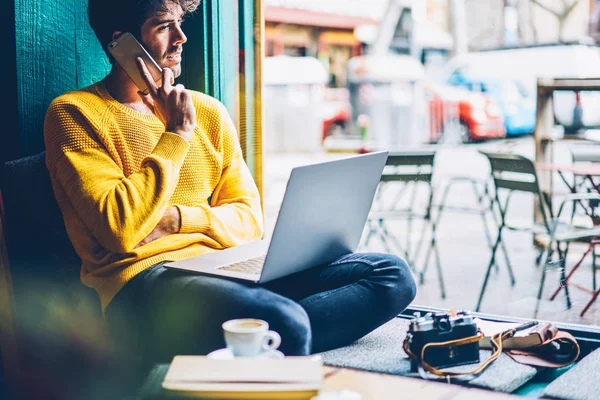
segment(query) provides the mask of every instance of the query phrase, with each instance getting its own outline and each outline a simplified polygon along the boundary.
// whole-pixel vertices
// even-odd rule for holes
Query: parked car
[[[465,89],[453,87],[449,85],[441,84],[427,83],[424,88],[428,104],[429,118],[429,141],[433,143],[444,142],[466,142],[505,137],[506,133],[504,121],[500,108],[495,100],[486,94],[472,92]]]
[[[456,73],[474,78],[484,76],[515,79],[519,81],[535,102],[537,79],[541,77],[558,78],[597,78],[600,74],[600,47],[591,41],[581,41],[573,43],[566,43],[534,45],[518,48],[505,48],[469,53],[454,57],[447,63],[444,75],[446,79]],[[566,132],[575,131],[580,127],[600,127],[600,113],[597,108],[600,101],[600,92],[594,91],[586,91],[579,94],[568,91],[559,91],[554,93],[554,112],[557,123],[565,127]]]
[[[519,81],[515,79],[506,78],[502,79],[489,77],[482,77],[474,78],[458,73],[454,73],[449,79],[448,83],[454,86],[458,86],[473,92],[484,93],[493,98],[498,104],[503,115],[506,131],[508,136],[512,135],[527,134],[533,133],[535,128],[536,116],[536,101],[527,91]]]

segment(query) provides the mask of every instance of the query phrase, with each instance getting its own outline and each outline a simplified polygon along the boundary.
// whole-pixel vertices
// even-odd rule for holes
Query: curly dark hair
[[[180,6],[185,14],[194,12],[198,7],[202,0],[88,0],[88,15],[89,23],[106,53],[107,46],[112,40],[112,36],[115,31],[130,32],[139,39],[140,30],[142,25],[149,18],[168,10],[167,6],[171,4],[176,4]]]

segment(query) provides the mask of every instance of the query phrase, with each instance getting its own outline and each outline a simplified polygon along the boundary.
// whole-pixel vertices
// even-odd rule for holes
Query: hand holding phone
[[[162,86],[157,86],[153,79],[147,66],[141,58],[137,58],[136,62],[141,72],[141,76],[148,88],[148,95],[140,94],[143,101],[164,124],[167,131],[177,134],[189,141],[196,125],[196,111],[193,102],[191,93],[180,84],[173,87],[171,83],[174,79],[173,72],[168,68],[162,69]]]
[[[182,85],[171,86],[174,81],[173,72],[168,68],[162,69],[146,50],[135,38],[131,33],[125,32],[118,37],[108,45],[109,52],[138,88],[143,101],[164,124],[167,131],[178,134],[189,141],[196,125],[196,114],[191,95]]]
[[[114,59],[139,89],[143,93],[148,94],[148,88],[146,82],[142,77],[139,69],[136,64],[136,60],[138,57],[143,59],[154,81],[158,86],[162,86],[162,69],[141,44],[136,39],[131,33],[125,32],[109,43],[108,50]]]

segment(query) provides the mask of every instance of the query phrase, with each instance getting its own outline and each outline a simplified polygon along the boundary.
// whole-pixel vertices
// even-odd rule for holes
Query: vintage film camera
[[[411,368],[413,372],[417,371],[418,366],[421,362],[422,349],[427,344],[444,342],[476,336],[478,331],[474,317],[465,311],[459,311],[455,316],[445,313],[429,313],[423,316],[415,312],[415,318],[411,321],[407,335],[408,348],[416,357],[411,357]],[[453,345],[441,347],[428,347],[425,353],[424,358],[427,363],[436,368],[445,368],[475,363],[479,362],[479,341],[463,345]]]

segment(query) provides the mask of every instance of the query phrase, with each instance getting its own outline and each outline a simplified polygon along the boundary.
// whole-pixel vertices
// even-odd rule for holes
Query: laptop
[[[178,261],[165,263],[163,267],[260,283],[264,283],[311,268],[330,263],[344,255],[354,252],[358,247],[380,178],[388,156],[387,150],[332,161],[297,167],[292,170],[271,238],[233,247]]]

